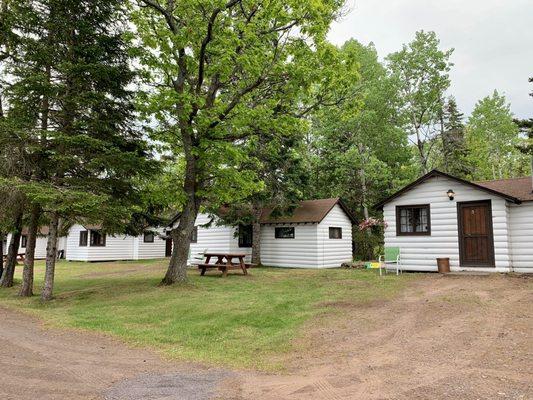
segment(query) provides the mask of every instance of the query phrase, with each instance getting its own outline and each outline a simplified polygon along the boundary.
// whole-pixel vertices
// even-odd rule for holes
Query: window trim
[[[143,243],[154,243],[155,241],[155,236],[154,232],[149,231],[145,231],[144,233],[143,231]],[[151,235],[151,240],[147,240],[147,234],[149,238]]]
[[[106,247],[106,234],[101,232],[102,231],[94,230],[90,230],[90,234],[89,245],[91,247]],[[101,244],[94,244],[93,239],[93,234],[96,233],[100,235],[103,239],[103,243]]]
[[[89,231],[87,230],[81,230],[79,233],[79,247],[87,247],[89,242]],[[84,236],[84,238],[82,237]],[[83,238],[83,241],[82,239]]]
[[[26,248],[27,246],[27,242],[28,236],[26,235],[21,235],[21,242],[20,247],[22,248]]]
[[[339,240],[343,238],[342,233],[342,227],[329,227],[328,232],[329,230],[329,239],[334,240]],[[338,237],[332,237],[332,234],[333,230],[339,230],[340,232],[340,236]]]
[[[416,204],[410,205],[396,205],[396,236],[431,236],[431,209],[430,204]],[[427,209],[428,220],[427,223],[428,228],[427,232],[401,232],[401,223],[400,225],[401,217],[401,209],[413,209],[415,208],[422,209]]]
[[[238,227],[238,247],[241,248],[251,248],[253,245],[253,226],[251,225],[246,225],[240,224]],[[250,236],[250,242],[244,242],[242,233],[241,229],[248,229],[250,230],[249,234],[250,232],[249,238]]]
[[[287,226],[284,226],[280,227],[275,227],[275,239],[295,239],[295,227]],[[291,229],[292,231],[292,236],[288,237],[282,237],[278,235],[278,233],[280,229]]]

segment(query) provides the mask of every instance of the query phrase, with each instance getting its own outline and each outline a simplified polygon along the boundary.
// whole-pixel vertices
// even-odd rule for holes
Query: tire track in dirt
[[[238,381],[233,380],[232,386],[239,389],[233,394],[231,385],[225,387],[227,399],[299,400],[340,399],[372,400],[377,399],[483,399],[487,398],[510,399],[533,399],[533,279],[508,276],[444,276],[430,274],[413,281],[409,288],[395,300],[362,306],[343,307],[343,315],[330,318],[326,326],[318,327],[312,322],[305,329],[307,339],[303,341],[305,352],[291,355],[286,360],[290,373],[286,375],[271,375],[243,373]]]
[[[0,400],[58,400],[62,399],[75,400],[104,399],[107,392],[114,399],[144,399],[146,385],[150,384],[148,395],[150,399],[185,400],[207,400],[217,383],[231,375],[231,371],[209,370],[196,366],[166,362],[153,352],[147,350],[133,349],[118,341],[102,335],[72,330],[45,329],[37,320],[23,314],[5,309],[0,307]],[[180,389],[169,391],[168,387]]]

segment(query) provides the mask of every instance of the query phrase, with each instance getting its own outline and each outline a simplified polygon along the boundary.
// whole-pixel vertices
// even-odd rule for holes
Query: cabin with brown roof
[[[268,266],[300,268],[327,268],[340,267],[343,262],[352,262],[352,225],[356,220],[341,200],[337,198],[301,201],[291,214],[282,216],[274,216],[271,208],[265,208],[260,219],[261,227],[261,263]],[[241,226],[237,227],[222,225],[213,220],[213,216],[206,214],[200,214],[196,221],[191,246],[191,257],[206,252],[244,253],[249,263],[251,256],[251,248],[253,239],[251,226]]]
[[[451,271],[533,272],[533,184],[532,177],[527,177],[478,182],[469,182],[434,169],[375,206],[382,209],[387,226],[385,230],[385,247],[400,247],[402,268],[406,270],[419,271],[437,271],[437,258],[450,258]]]

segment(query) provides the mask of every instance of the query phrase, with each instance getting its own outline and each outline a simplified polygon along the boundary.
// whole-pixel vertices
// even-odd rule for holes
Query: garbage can
[[[450,259],[448,258],[437,258],[438,272],[441,273],[449,273],[450,271]]]

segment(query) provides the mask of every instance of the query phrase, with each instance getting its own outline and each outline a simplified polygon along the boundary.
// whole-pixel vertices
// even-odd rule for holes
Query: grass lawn
[[[337,301],[361,303],[396,295],[411,277],[407,273],[399,277],[392,275],[381,278],[373,271],[339,270],[309,270],[262,268],[253,269],[248,277],[231,273],[225,280],[219,273],[212,272],[202,278],[196,270],[190,270],[190,284],[184,286],[162,287],[157,286],[169,261],[163,260],[129,262],[93,263],[59,262],[57,268],[54,300],[47,304],[41,304],[37,295],[31,299],[22,299],[17,296],[21,267],[17,267],[17,284],[14,289],[0,290],[0,304],[32,313],[53,326],[80,328],[103,332],[116,336],[131,344],[153,348],[171,358],[240,367],[250,367],[268,370],[280,368],[273,360],[277,354],[291,350],[291,340],[301,334],[303,324],[319,314],[336,311],[334,307],[327,307],[328,303]],[[36,266],[36,294],[40,291],[45,263],[38,262]]]

